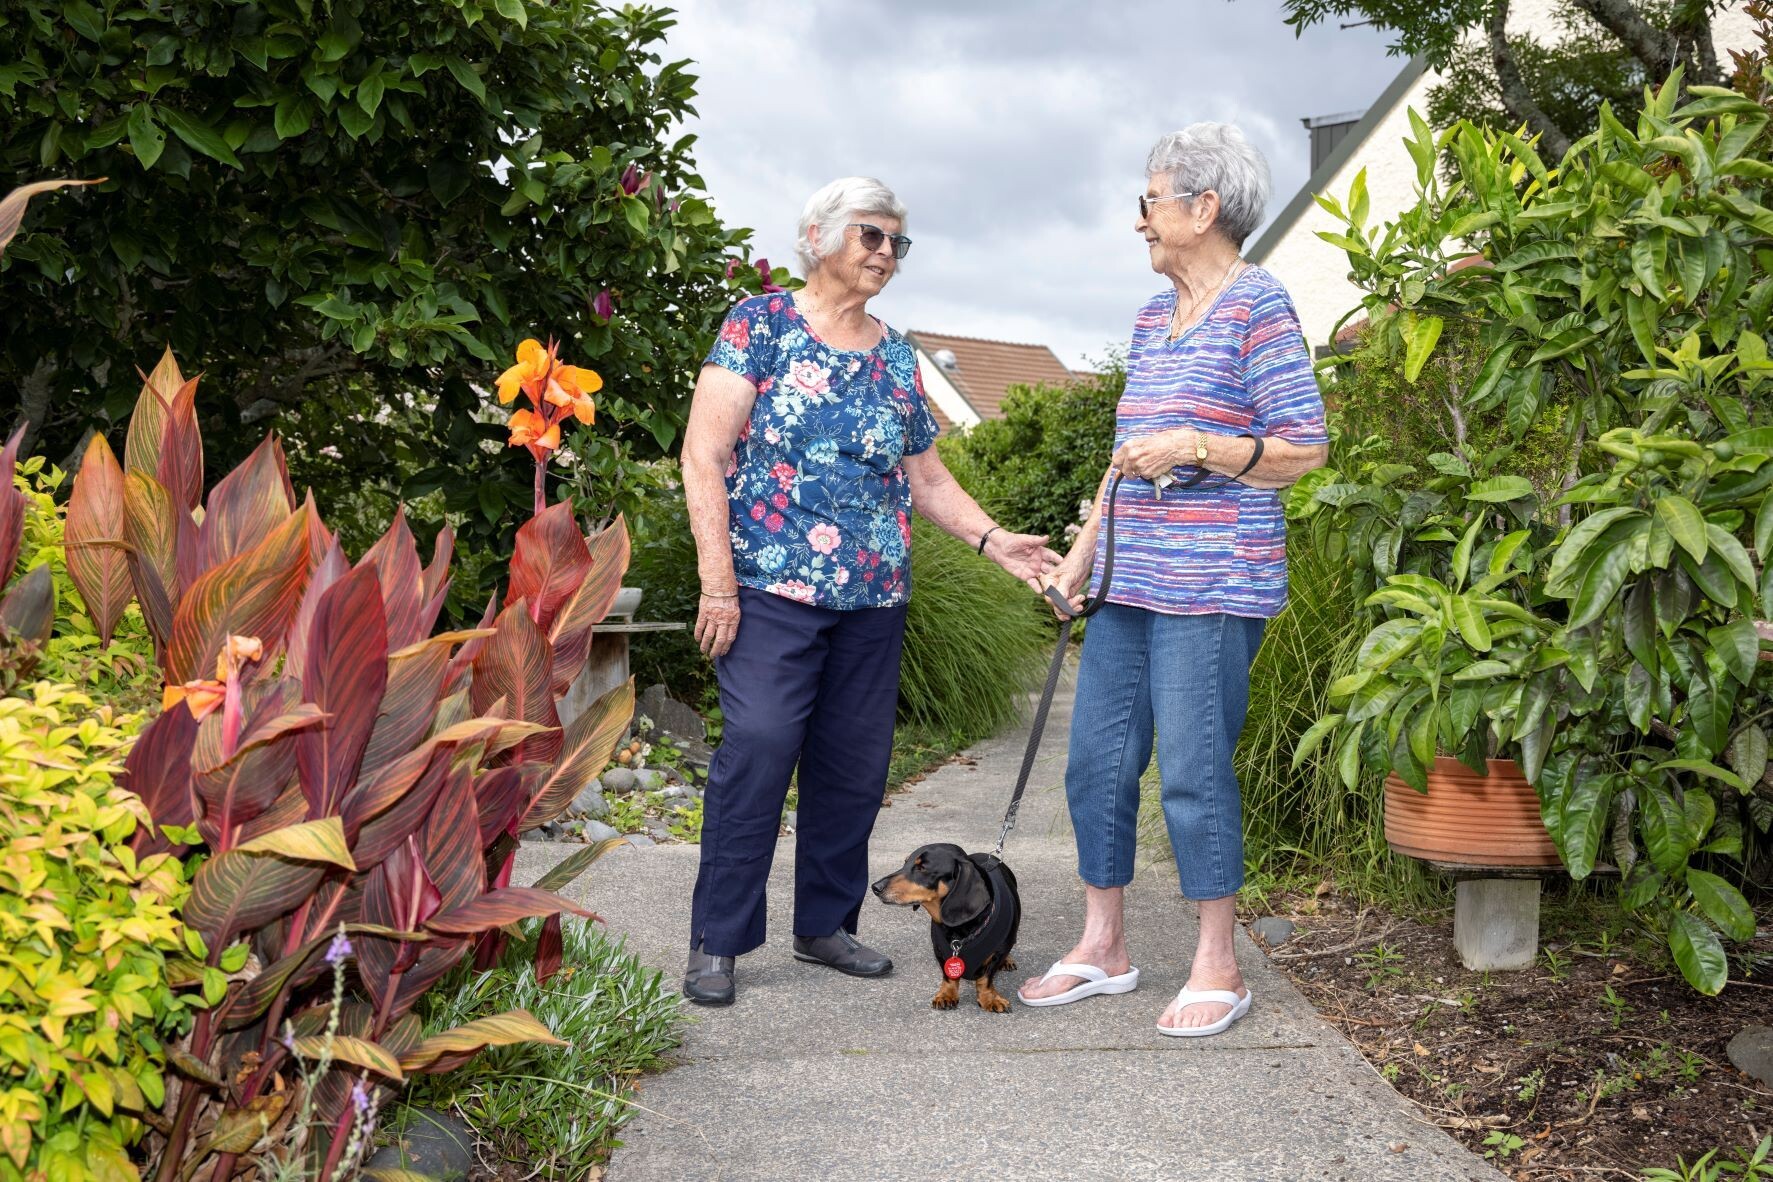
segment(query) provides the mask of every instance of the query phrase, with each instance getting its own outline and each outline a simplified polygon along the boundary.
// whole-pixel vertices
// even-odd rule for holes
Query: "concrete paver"
[[[927,1004],[941,980],[929,950],[927,922],[909,911],[868,903],[861,938],[895,958],[892,977],[858,981],[791,956],[792,837],[779,848],[771,886],[769,943],[738,962],[738,1002],[725,1011],[693,1008],[680,1066],[642,1082],[638,1112],[609,1166],[609,1182],[736,1182],[797,1178],[890,1182],[936,1178],[1236,1180],[1346,1179],[1352,1182],[1501,1182],[1503,1176],[1418,1115],[1305,1000],[1240,929],[1237,955],[1255,999],[1250,1014],[1219,1038],[1184,1040],[1158,1035],[1155,1020],[1185,978],[1195,923],[1168,867],[1144,869],[1128,892],[1128,937],[1143,977],[1134,993],[1039,1010],[1017,1004],[1007,1016],[980,1011],[964,984],[960,1009],[936,1013]],[[1015,972],[999,977],[1004,993],[1066,952],[1081,925],[1082,896],[1061,785],[1070,702],[1061,696],[1006,857],[1020,880],[1024,911]],[[871,846],[874,875],[890,872],[916,846],[936,840],[990,849],[1026,742],[1022,730],[981,745],[900,795],[882,813]],[[697,855],[694,846],[618,850],[568,891],[598,911],[641,957],[676,979],[681,975]],[[576,847],[526,843],[513,881],[530,882]]]

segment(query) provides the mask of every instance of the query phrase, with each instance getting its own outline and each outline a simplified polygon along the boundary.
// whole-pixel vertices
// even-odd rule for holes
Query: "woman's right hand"
[[[705,654],[712,658],[723,657],[735,641],[740,619],[739,601],[736,592],[730,595],[701,594],[694,635],[698,645]]]
[[[1045,598],[1046,587],[1056,588],[1071,605],[1073,615],[1082,609],[1093,565],[1093,554],[1090,554],[1090,565],[1075,562],[1069,556],[1049,574],[1039,579],[1036,589]],[[1054,616],[1063,619],[1063,615],[1053,606]]]

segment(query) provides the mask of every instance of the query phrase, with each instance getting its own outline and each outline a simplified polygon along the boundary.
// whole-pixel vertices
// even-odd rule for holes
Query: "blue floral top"
[[[926,404],[913,348],[898,332],[884,326],[882,340],[869,351],[835,349],[816,337],[787,293],[750,297],[732,308],[706,361],[747,378],[759,393],[726,472],[735,573],[739,584],[820,607],[850,609],[898,605],[909,597],[910,492],[901,457],[921,453],[933,444],[939,428]]]

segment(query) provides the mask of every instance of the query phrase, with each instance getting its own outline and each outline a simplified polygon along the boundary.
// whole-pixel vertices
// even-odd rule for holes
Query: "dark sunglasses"
[[[891,240],[893,248],[893,254],[896,259],[904,259],[909,250],[913,240],[902,234],[888,234],[878,226],[862,223],[850,223],[846,228],[857,228],[860,232],[858,237],[861,245],[870,252],[878,250],[884,241]]]
[[[1156,197],[1139,196],[1138,201],[1139,212],[1142,218],[1149,218],[1149,206],[1163,201],[1192,198],[1199,196],[1200,192],[1180,192]]]

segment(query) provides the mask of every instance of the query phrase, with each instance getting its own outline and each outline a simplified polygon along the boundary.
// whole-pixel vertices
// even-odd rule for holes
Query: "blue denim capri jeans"
[[[1140,779],[1156,746],[1161,783],[1161,802],[1184,896],[1194,900],[1212,900],[1235,894],[1244,883],[1240,793],[1231,762],[1248,706],[1249,672],[1267,621],[1221,613],[1180,615],[1109,603],[1090,619],[1083,646],[1071,729],[1066,789],[1079,855],[1079,876],[1089,885],[1104,888],[1124,886],[1133,879]]]

